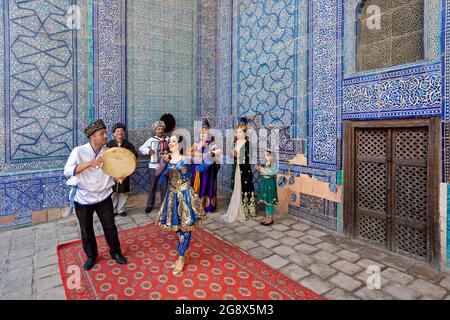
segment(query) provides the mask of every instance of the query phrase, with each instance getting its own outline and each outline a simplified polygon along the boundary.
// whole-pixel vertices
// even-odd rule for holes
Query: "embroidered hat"
[[[161,127],[163,127],[165,129],[166,127],[165,122],[160,120],[159,121],[155,121],[152,126],[152,128],[155,132],[156,128]]]
[[[209,129],[211,128],[208,120],[207,119],[203,119],[202,122],[202,129]]]
[[[125,132],[126,128],[124,124],[119,122],[120,123],[116,123],[112,128],[112,131],[110,132],[114,133],[116,130],[121,128],[121,130],[122,128]]]
[[[88,138],[94,133],[99,130],[104,129],[106,129],[106,126],[104,122],[100,119],[98,119],[88,125],[84,130],[84,132],[87,138]]]

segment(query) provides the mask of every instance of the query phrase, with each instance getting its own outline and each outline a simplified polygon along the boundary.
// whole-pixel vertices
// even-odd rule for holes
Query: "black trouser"
[[[155,169],[149,168],[149,190],[147,203],[146,207],[149,208],[153,209],[155,202],[155,198],[158,184],[160,176],[155,175],[156,171]],[[160,187],[160,199],[161,203],[163,202],[165,195],[167,191],[167,181],[164,181],[162,185]]]
[[[80,225],[83,248],[86,255],[89,258],[98,256],[97,246],[93,223],[93,217],[94,211],[96,212],[102,225],[106,241],[110,249],[110,254],[111,256],[117,253],[121,253],[120,245],[117,228],[115,224],[113,204],[110,196],[106,199],[99,203],[91,205],[83,205],[75,202],[75,209]]]

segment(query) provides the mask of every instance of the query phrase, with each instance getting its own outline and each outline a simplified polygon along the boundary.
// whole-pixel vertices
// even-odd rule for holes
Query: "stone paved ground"
[[[424,265],[389,252],[368,247],[308,225],[288,216],[276,216],[276,223],[269,227],[259,225],[263,217],[258,217],[257,221],[228,224],[220,221],[220,215],[227,211],[223,206],[215,213],[210,215],[203,228],[266,263],[302,285],[329,299],[443,299],[450,300],[450,275],[435,271]],[[75,215],[55,222],[16,230],[0,232],[0,299],[66,299],[58,268],[56,250],[57,243],[62,243],[79,239],[79,230]],[[121,230],[147,225],[157,216],[154,211],[150,216],[143,213],[143,207],[129,210],[129,217],[117,217],[117,227]],[[381,269],[381,289],[369,290],[366,284],[369,275],[366,271],[369,265],[378,265]],[[96,233],[101,234],[101,226],[96,218]],[[228,202],[222,199],[219,203],[226,207]]]

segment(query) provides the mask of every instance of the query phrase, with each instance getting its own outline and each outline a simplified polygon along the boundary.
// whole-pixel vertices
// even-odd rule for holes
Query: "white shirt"
[[[162,140],[169,141],[169,137],[166,137],[160,138],[156,136],[152,137],[150,137],[143,145],[138,148],[139,152],[143,155],[148,156],[151,148],[152,143],[161,141]],[[157,169],[159,165],[158,163],[153,163],[150,161],[149,160],[149,165],[148,167],[152,169]]]
[[[64,168],[64,175],[71,178],[65,183],[70,186],[78,186],[74,201],[84,205],[95,204],[101,202],[110,196],[112,192],[112,187],[115,183],[113,178],[105,174],[101,168],[89,168],[78,174],[75,174],[76,167],[81,164],[99,158],[108,148],[104,146],[102,148],[97,154],[89,143],[73,148]]]

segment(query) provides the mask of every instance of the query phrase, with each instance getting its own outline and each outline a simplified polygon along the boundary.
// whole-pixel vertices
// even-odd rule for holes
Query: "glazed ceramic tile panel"
[[[235,93],[236,97],[232,104],[236,115],[251,117],[258,116],[262,126],[273,125],[281,127],[290,126],[293,137],[306,137],[306,29],[306,1],[298,0],[262,1],[243,0],[235,2],[234,6],[236,15],[233,34],[234,59]]]
[[[60,170],[48,170],[62,167],[71,149],[85,139],[82,130],[88,120],[88,54],[87,35],[88,29],[87,18],[89,7],[85,2],[57,0],[51,2],[39,1],[3,1],[0,8],[3,19],[0,25],[1,40],[0,57],[4,63],[0,64],[0,93],[2,102],[0,110],[0,217],[14,216],[13,222],[0,228],[11,228],[31,224],[31,213],[35,211],[63,206],[66,202],[66,191],[65,180]],[[79,8],[81,23],[78,29],[70,27],[70,8],[75,5]]]
[[[196,49],[196,1],[190,0],[137,0],[128,2],[128,25],[127,34],[128,54],[127,58],[128,74],[128,94],[127,113],[129,130],[140,130],[150,128],[152,123],[159,119],[161,115],[167,112],[171,112],[177,120],[177,127],[192,127],[193,118],[196,113],[196,84],[195,71],[196,63],[195,59]]]
[[[218,33],[217,24],[218,19],[217,12],[218,0],[199,0],[197,7],[197,52],[196,56],[197,62],[197,93],[196,116],[200,118],[205,117],[210,119],[210,124],[213,128],[217,126],[217,108],[216,101],[217,97],[216,93],[217,79],[217,40]]]
[[[1,158],[0,193],[0,217],[15,216],[13,222],[0,228],[11,228],[31,224],[31,214],[35,211],[61,207],[67,204],[67,189],[61,169],[73,147],[87,142],[82,130],[94,116],[104,117],[108,125],[122,119],[124,85],[123,78],[111,81],[117,74],[121,74],[124,66],[119,60],[124,57],[123,47],[117,40],[123,36],[123,29],[115,27],[124,21],[123,2],[71,1],[66,0],[42,1],[13,1],[2,1],[1,9],[4,20],[0,23],[1,41],[0,57],[5,63],[0,65],[2,77],[0,92],[3,103],[0,115],[0,154]],[[81,18],[79,28],[70,28],[70,7],[78,6]],[[104,30],[94,37],[90,33],[100,26]],[[88,104],[94,94],[98,105]],[[111,65],[104,64],[107,59],[118,62]],[[96,59],[92,59],[94,52],[100,52]],[[112,100],[102,99],[110,95]],[[95,74],[95,81],[90,80]],[[90,43],[93,37],[95,44]],[[108,93],[102,93],[107,88]]]
[[[233,124],[232,120],[233,116],[232,101],[232,95],[233,85],[232,74],[233,58],[232,54],[233,32],[233,1],[231,0],[218,1],[217,28],[218,28],[217,47],[217,113],[219,121],[219,127],[222,129],[231,128]]]
[[[342,5],[342,1],[309,1],[308,32],[308,43],[309,47],[308,66],[309,70],[308,77],[308,124],[309,128],[308,137],[309,150],[308,155],[309,165],[326,169],[337,169],[340,160],[341,114],[342,56]]]
[[[392,118],[441,115],[442,109],[442,86],[441,63],[432,63],[424,66],[414,67],[397,71],[393,71],[366,76],[357,77],[350,79],[344,80],[343,101],[343,119],[361,119],[380,118],[385,117]]]
[[[72,5],[78,5],[82,14],[87,11],[84,3],[79,4],[75,1],[59,0],[50,2],[30,1],[11,1],[3,1],[2,12],[4,18],[1,27],[1,56],[4,62],[0,66],[2,77],[1,86],[2,112],[0,116],[0,141],[1,169],[3,173],[27,170],[60,167],[72,149],[82,137],[78,133],[78,128],[86,122],[87,106],[87,73],[87,46],[82,24],[81,29],[69,28],[67,23],[68,17],[67,12]]]
[[[15,216],[14,221],[8,225],[0,226],[0,230],[30,225],[32,221],[32,212],[54,208],[58,208],[67,204],[67,199],[68,189],[65,183],[67,179],[61,175],[61,171],[51,171],[1,176],[0,185],[0,216],[4,217],[9,216]]]
[[[126,71],[126,0],[94,0],[92,9],[93,65],[93,86],[94,84],[93,96],[94,118],[102,118],[109,129],[117,122],[126,122]]]

